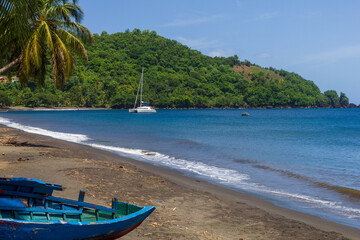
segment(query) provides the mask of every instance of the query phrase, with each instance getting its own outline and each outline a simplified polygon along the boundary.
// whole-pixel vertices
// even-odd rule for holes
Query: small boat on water
[[[0,239],[23,240],[31,239],[42,240],[113,240],[125,235],[140,225],[155,209],[155,207],[140,207],[132,204],[120,202],[114,197],[111,208],[84,202],[85,191],[80,191],[78,201],[60,198],[51,196],[54,190],[62,191],[61,185],[47,183],[35,179],[21,178],[0,178]]]
[[[144,68],[142,68],[142,72],[141,76],[137,93],[135,101],[134,106],[131,110],[130,108],[129,111],[131,113],[156,113],[156,110],[152,107],[147,105],[149,104],[148,102],[144,102],[142,101],[143,89],[143,72]],[[136,107],[139,93],[139,89],[140,91],[140,103],[138,107]]]
[[[250,114],[246,112],[245,112],[240,115],[242,116],[250,116]]]
[[[153,108],[149,106],[142,106],[140,103],[140,106],[132,109],[129,109],[129,112],[132,113],[156,113],[156,110]]]

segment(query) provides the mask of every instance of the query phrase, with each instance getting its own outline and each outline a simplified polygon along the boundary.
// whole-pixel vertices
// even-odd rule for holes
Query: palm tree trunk
[[[19,57],[13,61],[11,62],[7,65],[2,68],[0,68],[0,74],[1,74],[7,71],[12,67],[17,64],[20,63],[21,59],[21,56]]]

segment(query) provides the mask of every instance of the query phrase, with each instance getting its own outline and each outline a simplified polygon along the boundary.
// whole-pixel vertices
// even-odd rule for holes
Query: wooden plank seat
[[[22,178],[0,178],[0,189],[15,191],[21,192],[34,193],[41,195],[48,195],[46,196],[52,195],[52,194],[54,190],[58,191],[62,191],[63,190],[61,185],[55,184],[46,183],[42,181],[36,179]]]
[[[61,214],[65,213],[66,214],[82,214],[82,211],[80,210],[60,210],[54,209],[36,208],[28,207],[24,208],[12,207],[1,207],[0,205],[0,210],[6,210],[24,212],[39,212],[46,213]]]
[[[59,198],[51,196],[44,196],[30,193],[18,192],[14,191],[0,190],[0,195],[5,195],[12,196],[29,198],[46,200],[52,202],[62,203],[80,207],[92,209],[104,211],[114,213],[116,212],[116,209],[109,208],[102,206],[94,204],[92,204],[84,202],[80,202],[73,200]]]

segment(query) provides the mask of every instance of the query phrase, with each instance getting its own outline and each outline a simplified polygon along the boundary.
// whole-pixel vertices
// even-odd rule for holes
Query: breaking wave
[[[324,182],[321,182],[306,176],[302,175],[286,170],[278,169],[263,165],[259,165],[257,161],[248,160],[244,159],[246,160],[235,160],[235,162],[245,164],[250,164],[252,167],[268,171],[274,172],[287,177],[290,178],[299,179],[297,180],[305,181],[317,187],[323,188],[334,191],[341,194],[348,196],[355,199],[360,199],[360,191],[356,189],[340,186],[335,185]]]
[[[235,170],[213,166],[211,166],[201,162],[196,162],[177,158],[162,154],[157,152],[153,152],[140,149],[133,149],[117,147],[95,144],[87,144],[95,148],[96,148],[124,154],[132,157],[136,156],[137,160],[145,160],[145,161],[175,169],[187,171],[196,174],[200,176],[209,178],[217,181],[221,183],[242,183],[246,180],[249,180],[249,175],[241,173]]]
[[[0,124],[6,125],[6,126],[17,129],[27,132],[42,135],[51,137],[57,139],[73,142],[77,143],[81,143],[86,141],[90,139],[88,136],[81,134],[76,134],[60,132],[52,131],[40,128],[29,126],[23,125],[18,123],[12,122],[8,119],[0,117]]]

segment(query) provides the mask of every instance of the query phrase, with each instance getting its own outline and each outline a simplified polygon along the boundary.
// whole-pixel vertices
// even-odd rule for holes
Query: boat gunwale
[[[49,220],[45,221],[31,220],[23,220],[11,218],[0,218],[0,225],[5,223],[3,222],[12,222],[20,224],[42,224],[46,225],[53,224],[60,224],[81,225],[79,226],[88,225],[92,225],[107,224],[115,223],[128,220],[135,217],[143,215],[147,213],[151,214],[156,208],[155,206],[146,206],[136,212],[116,218],[112,219],[96,221],[79,222],[62,220]]]

